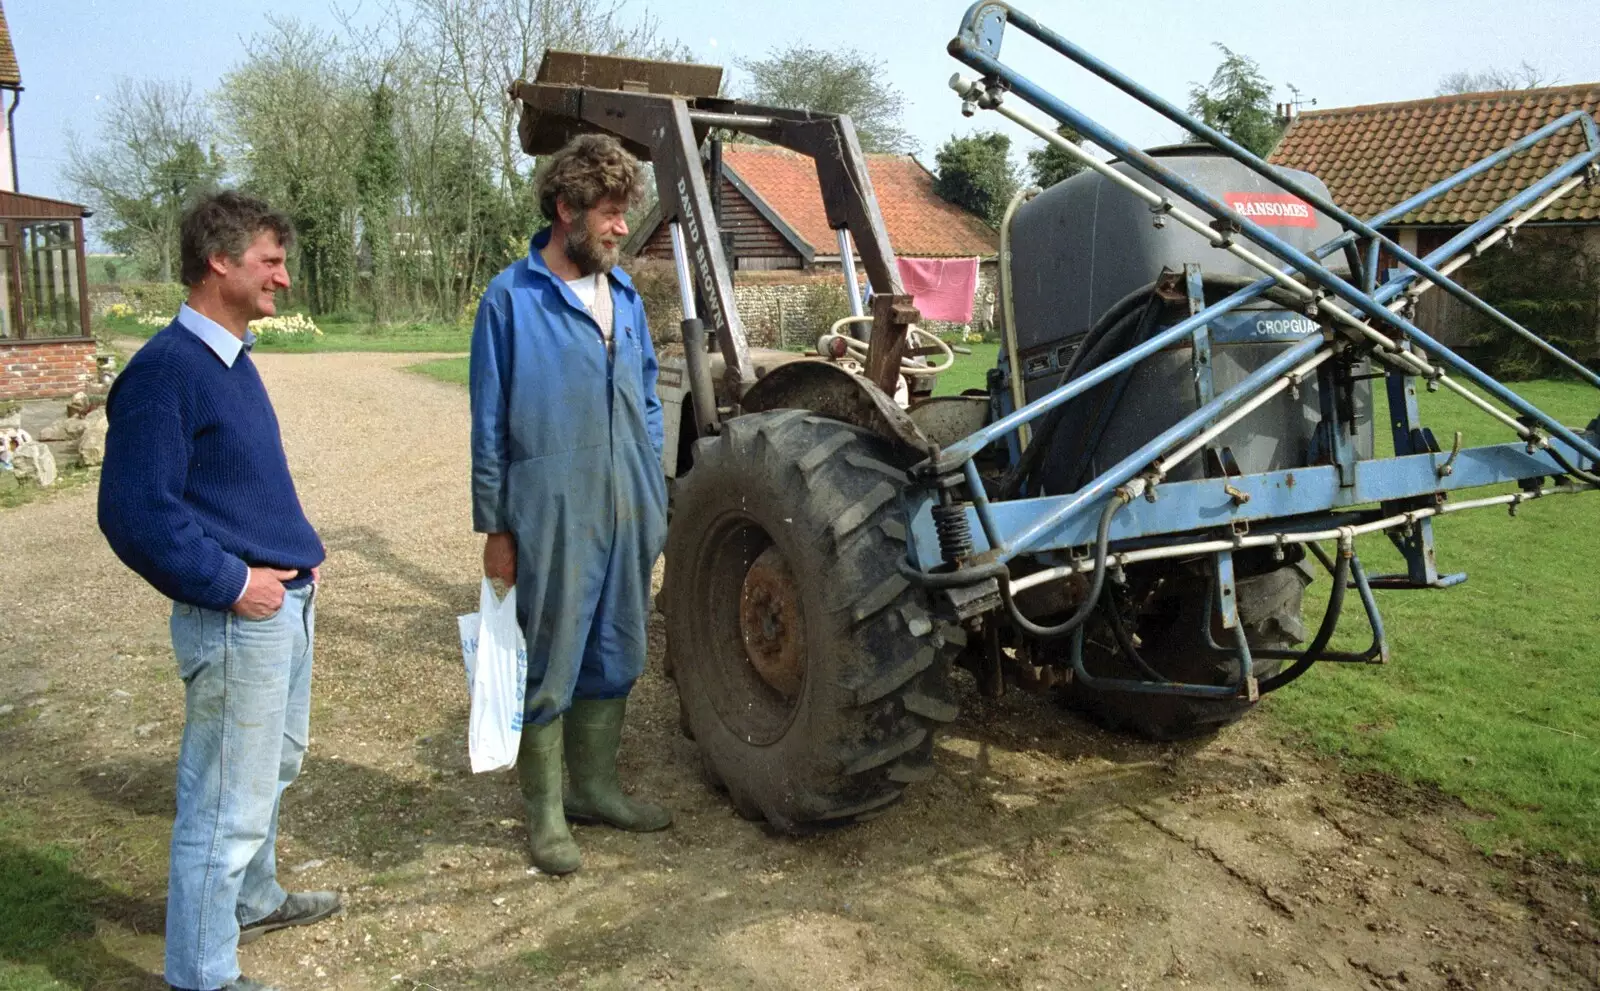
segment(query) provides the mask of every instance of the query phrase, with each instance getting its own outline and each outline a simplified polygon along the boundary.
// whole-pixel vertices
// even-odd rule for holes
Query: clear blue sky
[[[1310,4],[1248,0],[1096,0],[1036,0],[1019,6],[1175,102],[1185,103],[1189,84],[1209,78],[1218,57],[1210,42],[1219,41],[1258,60],[1271,81],[1293,84],[1322,108],[1430,96],[1440,76],[1457,69],[1514,68],[1524,59],[1567,84],[1600,80],[1600,18],[1584,14],[1585,4],[1552,0],[1417,0]],[[204,91],[242,57],[245,39],[265,29],[268,15],[292,16],[330,28],[336,23],[328,0],[242,0],[216,5],[161,0],[10,0],[5,9],[26,89],[16,121],[22,191],[65,198],[70,192],[59,179],[68,126],[87,136],[95,133],[98,102],[120,76],[184,77]],[[948,0],[883,0],[870,4],[791,1],[631,0],[632,10],[650,10],[703,61],[731,64],[796,40],[820,47],[856,47],[883,61],[887,78],[908,98],[907,122],[927,162],[944,139],[978,126],[1011,128],[991,114],[965,121],[945,81],[959,67],[944,51],[967,4]],[[1174,139],[1174,128],[1054,58],[1032,51],[1018,34],[1006,47],[1005,59],[1134,141],[1152,145]]]

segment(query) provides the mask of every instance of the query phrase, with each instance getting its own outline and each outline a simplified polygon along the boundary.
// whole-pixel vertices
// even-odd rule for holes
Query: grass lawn
[[[406,370],[422,374],[443,381],[464,386],[468,385],[469,358],[464,356],[458,357],[438,359],[408,366]]]
[[[0,901],[0,991],[66,991],[78,988],[122,986],[147,986],[148,977],[110,952],[97,937],[96,917],[129,902],[126,894],[111,889],[77,870],[77,854],[68,846],[36,842],[37,828],[26,814],[0,811],[0,890],[6,893]]]
[[[319,321],[318,326],[323,332],[323,336],[279,335],[264,335],[255,346],[257,350],[270,353],[334,352],[465,352],[470,348],[471,326],[434,323],[401,323],[382,325],[365,322]],[[146,338],[162,328],[139,325],[136,319],[106,317],[100,322],[113,335]]]
[[[1513,519],[1501,508],[1471,511],[1439,520],[1434,528],[1440,572],[1467,572],[1469,581],[1448,590],[1376,592],[1394,658],[1387,668],[1328,664],[1270,698],[1264,709],[1273,723],[1294,738],[1345,757],[1356,767],[1384,770],[1405,780],[1431,782],[1486,815],[1466,828],[1483,848],[1554,854],[1600,868],[1600,660],[1593,649],[1600,625],[1593,561],[1600,549],[1596,496],[1559,496],[1521,508]],[[1446,447],[1454,429],[1463,430],[1465,447],[1511,440],[1510,432],[1454,395],[1422,393],[1423,417]],[[1585,425],[1600,411],[1600,394],[1579,383],[1540,381],[1514,385],[1523,396],[1568,424]],[[1374,535],[1357,544],[1369,574],[1403,571],[1402,559],[1387,540]],[[1363,611],[1354,603],[1341,618],[1340,639],[1347,647],[1362,649],[1369,640]],[[1313,629],[1329,586],[1325,577],[1308,589],[1306,626]],[[1391,451],[1387,431],[1381,431],[1379,453]]]
[[[13,508],[49,497],[53,494],[86,485],[98,483],[100,472],[98,468],[86,468],[75,466],[60,468],[54,485],[47,489],[42,489],[30,483],[20,485],[0,492],[0,511]],[[4,991],[4,987],[0,985],[0,991]]]
[[[940,376],[935,388],[935,396],[958,395],[969,389],[987,389],[987,372],[996,365],[999,343],[975,343],[960,345],[972,351],[970,355],[958,355],[952,368]]]

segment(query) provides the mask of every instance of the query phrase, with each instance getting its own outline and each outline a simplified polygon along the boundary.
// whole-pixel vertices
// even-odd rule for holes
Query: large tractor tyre
[[[1092,689],[1073,681],[1062,692],[1068,706],[1108,729],[1132,733],[1155,741],[1176,741],[1210,735],[1243,717],[1256,704],[1244,698],[1213,699]],[[1172,593],[1158,608],[1140,615],[1138,626],[1139,656],[1172,681],[1223,686],[1237,679],[1238,663],[1232,651],[1220,654],[1203,643],[1202,614],[1206,600],[1204,578],[1175,581]],[[1307,577],[1299,567],[1291,565],[1236,580],[1238,609],[1251,648],[1290,649],[1305,639],[1300,609]],[[1091,676],[1138,680],[1146,676],[1118,650],[1108,628],[1086,636],[1085,665]],[[1255,678],[1262,679],[1277,673],[1285,662],[1256,657],[1252,659]],[[1232,637],[1212,623],[1216,643],[1231,646]]]
[[[906,483],[894,445],[866,431],[802,411],[778,410],[731,419],[719,435],[698,442],[693,469],[681,480],[667,542],[664,590],[669,670],[677,685],[686,728],[700,749],[707,776],[726,789],[739,812],[795,834],[871,818],[899,799],[908,784],[931,776],[934,735],[958,714],[948,687],[949,662],[965,640],[961,627],[934,619],[925,593],[908,582],[896,566],[907,554],[902,490]]]

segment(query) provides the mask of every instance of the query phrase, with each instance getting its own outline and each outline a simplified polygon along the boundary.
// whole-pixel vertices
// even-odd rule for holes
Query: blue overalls
[[[661,466],[664,414],[655,390],[658,367],[639,294],[620,268],[608,272],[614,315],[614,355],[609,355],[596,320],[538,254],[550,239],[548,228],[534,237],[529,256],[504,270],[489,285],[479,305],[471,344],[472,480],[474,530],[485,533],[512,531],[517,543],[517,598],[528,647],[528,682],[524,723],[545,724],[564,713],[573,701],[625,697],[644,668],[652,568],[666,541],[666,488]]]

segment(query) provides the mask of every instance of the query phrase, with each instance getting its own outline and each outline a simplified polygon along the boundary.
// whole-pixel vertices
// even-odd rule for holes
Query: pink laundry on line
[[[966,324],[972,321],[975,295],[978,283],[979,263],[978,258],[901,258],[896,258],[904,290],[912,295],[923,320]]]

